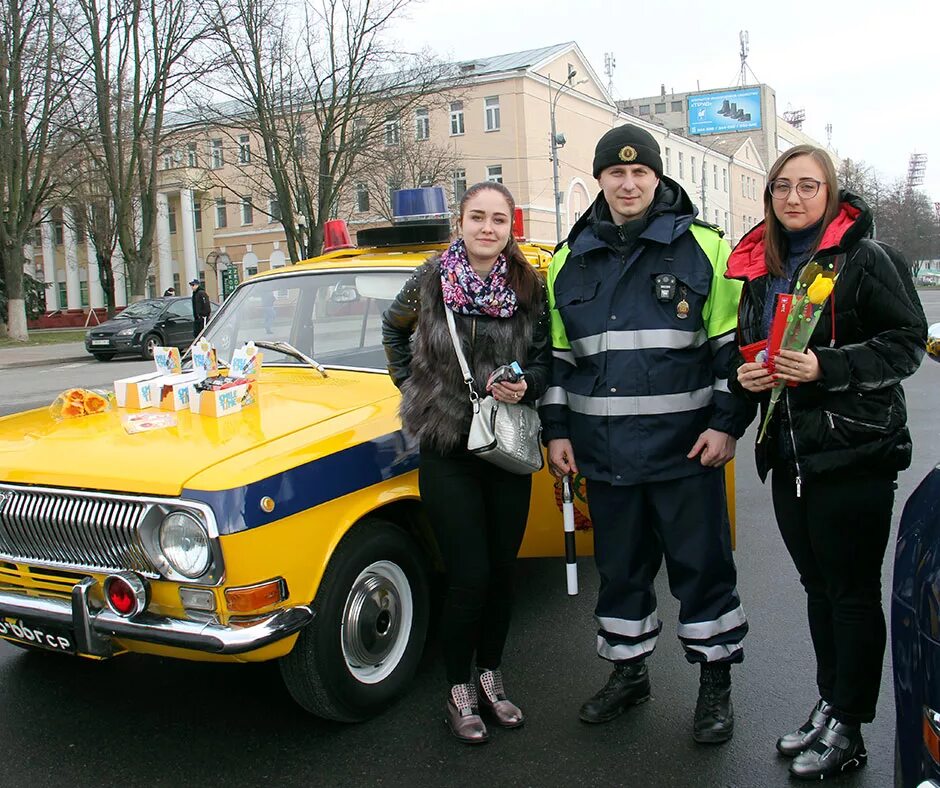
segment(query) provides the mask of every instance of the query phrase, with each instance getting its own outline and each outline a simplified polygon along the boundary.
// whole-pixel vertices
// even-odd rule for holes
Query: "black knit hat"
[[[603,135],[596,146],[593,164],[593,174],[596,179],[605,168],[617,165],[632,164],[639,164],[647,166],[653,170],[658,177],[662,177],[663,167],[659,145],[653,136],[645,130],[631,123],[611,129]]]

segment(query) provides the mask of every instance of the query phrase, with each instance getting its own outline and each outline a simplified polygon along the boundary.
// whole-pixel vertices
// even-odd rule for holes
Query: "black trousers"
[[[442,632],[443,650],[447,679],[452,685],[471,681],[474,651],[478,667],[492,669],[500,667],[511,617],[515,563],[527,522],[531,489],[531,476],[512,474],[470,454],[463,447],[446,455],[423,445],[420,452],[419,487],[422,501],[430,517],[443,558],[447,577],[447,593],[443,611]]]
[[[775,467],[772,474],[773,502],[779,529],[806,591],[809,625],[817,662],[817,681],[820,697],[833,705],[836,718],[849,723],[869,722],[874,719],[886,642],[886,627],[881,596],[881,569],[889,536],[895,486],[893,477],[851,474],[803,481],[800,498],[796,494],[793,472],[784,467]]]
[[[742,641],[749,627],[736,590],[736,571],[731,548],[723,469],[711,469],[695,475],[677,479],[620,487],[588,479],[587,496],[594,529],[595,561],[601,579],[595,615],[598,626],[597,647],[600,657],[615,662],[639,662],[654,650],[661,627],[653,582],[665,558],[670,590],[680,602],[678,633],[688,662],[740,662],[743,658]]]

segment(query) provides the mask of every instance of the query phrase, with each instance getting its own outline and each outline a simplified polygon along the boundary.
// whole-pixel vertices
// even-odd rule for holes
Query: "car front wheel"
[[[402,695],[416,671],[423,650],[429,617],[428,579],[422,552],[411,536],[392,522],[371,518],[360,523],[345,536],[332,557],[314,601],[316,618],[300,635],[292,651],[280,661],[281,672],[290,694],[301,706],[320,717],[346,722],[357,722],[373,717]]]
[[[114,356],[114,353],[108,353],[96,352],[92,354],[97,361],[104,362],[108,362],[112,360]]]
[[[141,355],[144,360],[151,360],[154,356],[155,348],[161,345],[160,337],[156,334],[150,333],[143,338],[141,345]]]

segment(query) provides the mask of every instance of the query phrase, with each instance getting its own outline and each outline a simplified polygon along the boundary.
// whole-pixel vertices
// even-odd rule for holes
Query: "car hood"
[[[153,317],[147,318],[114,318],[92,327],[91,334],[97,336],[114,334],[123,329],[127,328],[153,324],[157,320]]]
[[[105,413],[55,421],[45,408],[0,418],[0,478],[1,482],[177,496],[183,488],[214,490],[227,489],[286,470],[300,462],[330,453],[397,429],[397,391],[386,374],[330,370],[327,380],[311,369],[264,369],[256,384],[257,401],[240,412],[217,418],[178,410],[174,426],[129,435],[123,422],[130,413],[156,413],[161,411],[134,411],[117,408]]]

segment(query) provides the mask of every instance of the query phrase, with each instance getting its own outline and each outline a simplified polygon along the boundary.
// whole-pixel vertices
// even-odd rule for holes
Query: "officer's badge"
[[[637,152],[634,147],[627,145],[620,149],[618,156],[621,161],[626,162],[633,162],[637,157]]]

